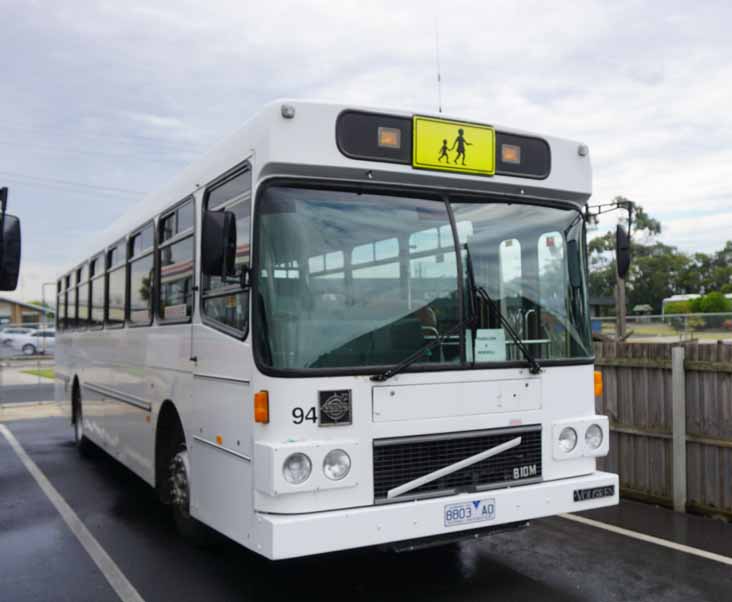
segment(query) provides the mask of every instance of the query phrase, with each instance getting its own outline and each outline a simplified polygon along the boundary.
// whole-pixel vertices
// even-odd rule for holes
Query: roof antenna
[[[435,15],[435,49],[437,77],[438,105],[438,112],[442,114],[442,96],[441,73],[440,65],[439,44],[439,33],[437,17]]]

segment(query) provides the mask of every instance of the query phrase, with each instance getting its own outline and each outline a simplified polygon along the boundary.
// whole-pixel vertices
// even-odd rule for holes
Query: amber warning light
[[[505,144],[501,144],[501,159],[503,163],[520,164],[521,162],[521,147],[517,145]]]
[[[383,127],[378,127],[378,146],[384,148],[390,148],[399,149],[401,146],[401,131],[399,128]]]

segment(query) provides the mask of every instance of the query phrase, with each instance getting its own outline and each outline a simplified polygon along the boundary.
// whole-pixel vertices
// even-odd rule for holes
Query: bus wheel
[[[177,451],[172,458],[169,465],[168,475],[169,496],[177,529],[182,536],[196,545],[205,545],[210,543],[212,538],[212,532],[202,523],[191,516],[190,511],[190,468],[189,455],[185,443],[180,442],[177,447]]]
[[[77,448],[82,456],[89,457],[93,455],[94,445],[84,434],[84,430],[82,408],[81,399],[75,386],[73,400],[73,411],[72,424],[74,432],[74,441]]]

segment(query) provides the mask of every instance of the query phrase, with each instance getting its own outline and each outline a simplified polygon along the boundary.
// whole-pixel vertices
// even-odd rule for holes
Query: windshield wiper
[[[438,334],[434,340],[424,345],[398,363],[382,372],[371,376],[370,380],[376,382],[383,382],[410,366],[422,356],[439,344],[443,343],[447,338],[459,331],[463,328],[474,323],[477,317],[476,315],[471,315],[460,321],[442,335]]]
[[[493,312],[497,315],[500,322],[504,329],[508,334],[522,353],[529,365],[529,370],[531,374],[538,374],[542,372],[541,366],[533,356],[527,347],[513,328],[508,320],[500,311],[496,303],[482,286],[476,286],[475,289],[476,294],[487,303],[489,304]]]
[[[487,303],[490,307],[492,311],[498,318],[505,331],[506,331],[522,353],[529,365],[530,374],[539,374],[542,370],[540,365],[533,356],[514,329],[508,320],[503,314],[498,307],[496,302],[491,298],[485,288],[476,284],[474,274],[473,265],[468,243],[465,243],[466,260],[468,288]]]
[[[539,374],[542,370],[541,366],[533,356],[506,318],[500,311],[496,303],[482,286],[478,286],[475,282],[472,261],[467,243],[465,245],[466,255],[468,288],[470,292],[471,304],[470,302],[471,315],[460,321],[442,335],[437,335],[435,339],[420,348],[393,366],[378,374],[370,376],[370,380],[376,382],[383,382],[410,366],[426,353],[443,342],[449,337],[467,326],[474,326],[479,317],[472,301],[476,295],[487,303],[498,318],[501,324],[522,353],[529,365],[530,374]]]

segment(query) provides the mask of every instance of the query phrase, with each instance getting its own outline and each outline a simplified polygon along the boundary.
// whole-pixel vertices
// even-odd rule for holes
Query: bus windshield
[[[583,251],[584,222],[577,210],[507,202],[488,198],[442,198],[438,196],[382,194],[269,185],[259,198],[255,233],[256,275],[254,306],[257,355],[263,365],[278,370],[351,368],[356,371],[393,365],[438,338],[443,338],[411,367],[475,366],[485,363],[524,361],[515,341],[504,333],[496,310],[501,312],[537,360],[569,360],[591,356]],[[469,289],[471,280],[495,301],[489,308]],[[454,328],[465,316],[475,319],[457,333]],[[468,263],[473,272],[468,279]]]

